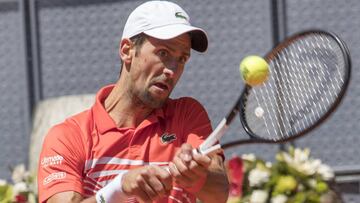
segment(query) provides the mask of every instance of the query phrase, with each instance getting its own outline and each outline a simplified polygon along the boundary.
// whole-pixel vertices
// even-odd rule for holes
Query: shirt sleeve
[[[74,128],[67,124],[63,123],[51,128],[45,138],[39,160],[38,171],[38,182],[39,202],[42,203],[55,194],[67,191],[74,191],[83,194],[82,179],[85,158],[84,143],[81,137],[81,133],[76,131]]]
[[[198,147],[208,136],[212,131],[211,123],[210,121],[207,113],[203,106],[196,100],[192,98],[186,97],[184,99],[183,97],[182,108],[181,107],[183,115],[182,118],[183,118],[184,134],[186,139],[185,142],[189,143],[194,147]]]
[[[194,99],[189,97],[185,97],[183,104],[183,110],[184,116],[183,114],[184,124],[184,131],[186,139],[185,142],[190,143],[193,147],[197,147],[211,134],[212,130],[211,122],[205,109],[198,101]],[[224,153],[221,151],[217,153],[225,160]]]

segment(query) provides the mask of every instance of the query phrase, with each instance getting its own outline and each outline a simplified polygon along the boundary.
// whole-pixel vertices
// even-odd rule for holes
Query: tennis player
[[[130,14],[124,28],[119,49],[119,55],[122,61],[120,77],[116,83],[102,88],[97,94],[95,103],[90,109],[71,117],[51,128],[44,141],[40,158],[38,173],[39,202],[97,202],[102,203],[125,202],[174,202],[195,203],[197,198],[205,202],[226,202],[228,193],[228,182],[224,167],[222,153],[207,155],[193,154],[192,150],[205,140],[212,130],[208,116],[202,105],[194,99],[187,97],[172,100],[169,96],[178,81],[191,54],[191,49],[201,52],[207,51],[208,41],[205,31],[190,24],[188,14],[176,4],[165,1],[150,1],[140,5]]]

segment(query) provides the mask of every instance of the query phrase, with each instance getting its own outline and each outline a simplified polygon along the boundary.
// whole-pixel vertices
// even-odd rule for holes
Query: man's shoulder
[[[65,138],[67,137],[70,139],[74,138],[74,135],[78,135],[80,136],[88,134],[85,132],[89,131],[89,128],[91,128],[93,121],[92,123],[91,109],[89,109],[71,116],[67,118],[62,122],[55,125],[51,127],[47,135],[47,137],[57,137],[57,138],[61,137]]]
[[[165,111],[167,115],[181,116],[188,115],[192,113],[195,113],[206,112],[205,108],[204,107],[199,101],[194,98],[190,97],[179,97],[181,98],[173,99],[169,99],[165,107]]]
[[[69,117],[63,122],[64,124],[73,125],[85,125],[92,121],[92,112],[91,108],[86,110],[85,110],[79,113],[73,115]]]

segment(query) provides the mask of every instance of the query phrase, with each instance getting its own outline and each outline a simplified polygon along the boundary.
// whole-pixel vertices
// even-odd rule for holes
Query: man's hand
[[[136,196],[139,201],[144,202],[150,202],[169,195],[172,188],[172,180],[171,176],[167,170],[158,166],[153,165],[151,166],[147,166],[132,170],[124,174],[122,181],[122,187],[124,194],[132,196]]]
[[[175,155],[173,161],[169,163],[169,170],[175,181],[179,186],[186,188],[190,188],[196,185],[200,181],[204,182],[207,176],[208,172],[207,170],[211,162],[210,157],[206,155],[196,154],[192,154],[193,147],[189,144],[183,144],[180,149]]]

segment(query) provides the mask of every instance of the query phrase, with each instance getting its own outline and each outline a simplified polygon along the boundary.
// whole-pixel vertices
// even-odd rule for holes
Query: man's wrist
[[[126,173],[120,173],[108,184],[97,192],[96,195],[96,199],[97,203],[109,203],[122,202],[126,200],[127,196],[123,191],[122,188],[122,181],[123,175]]]

